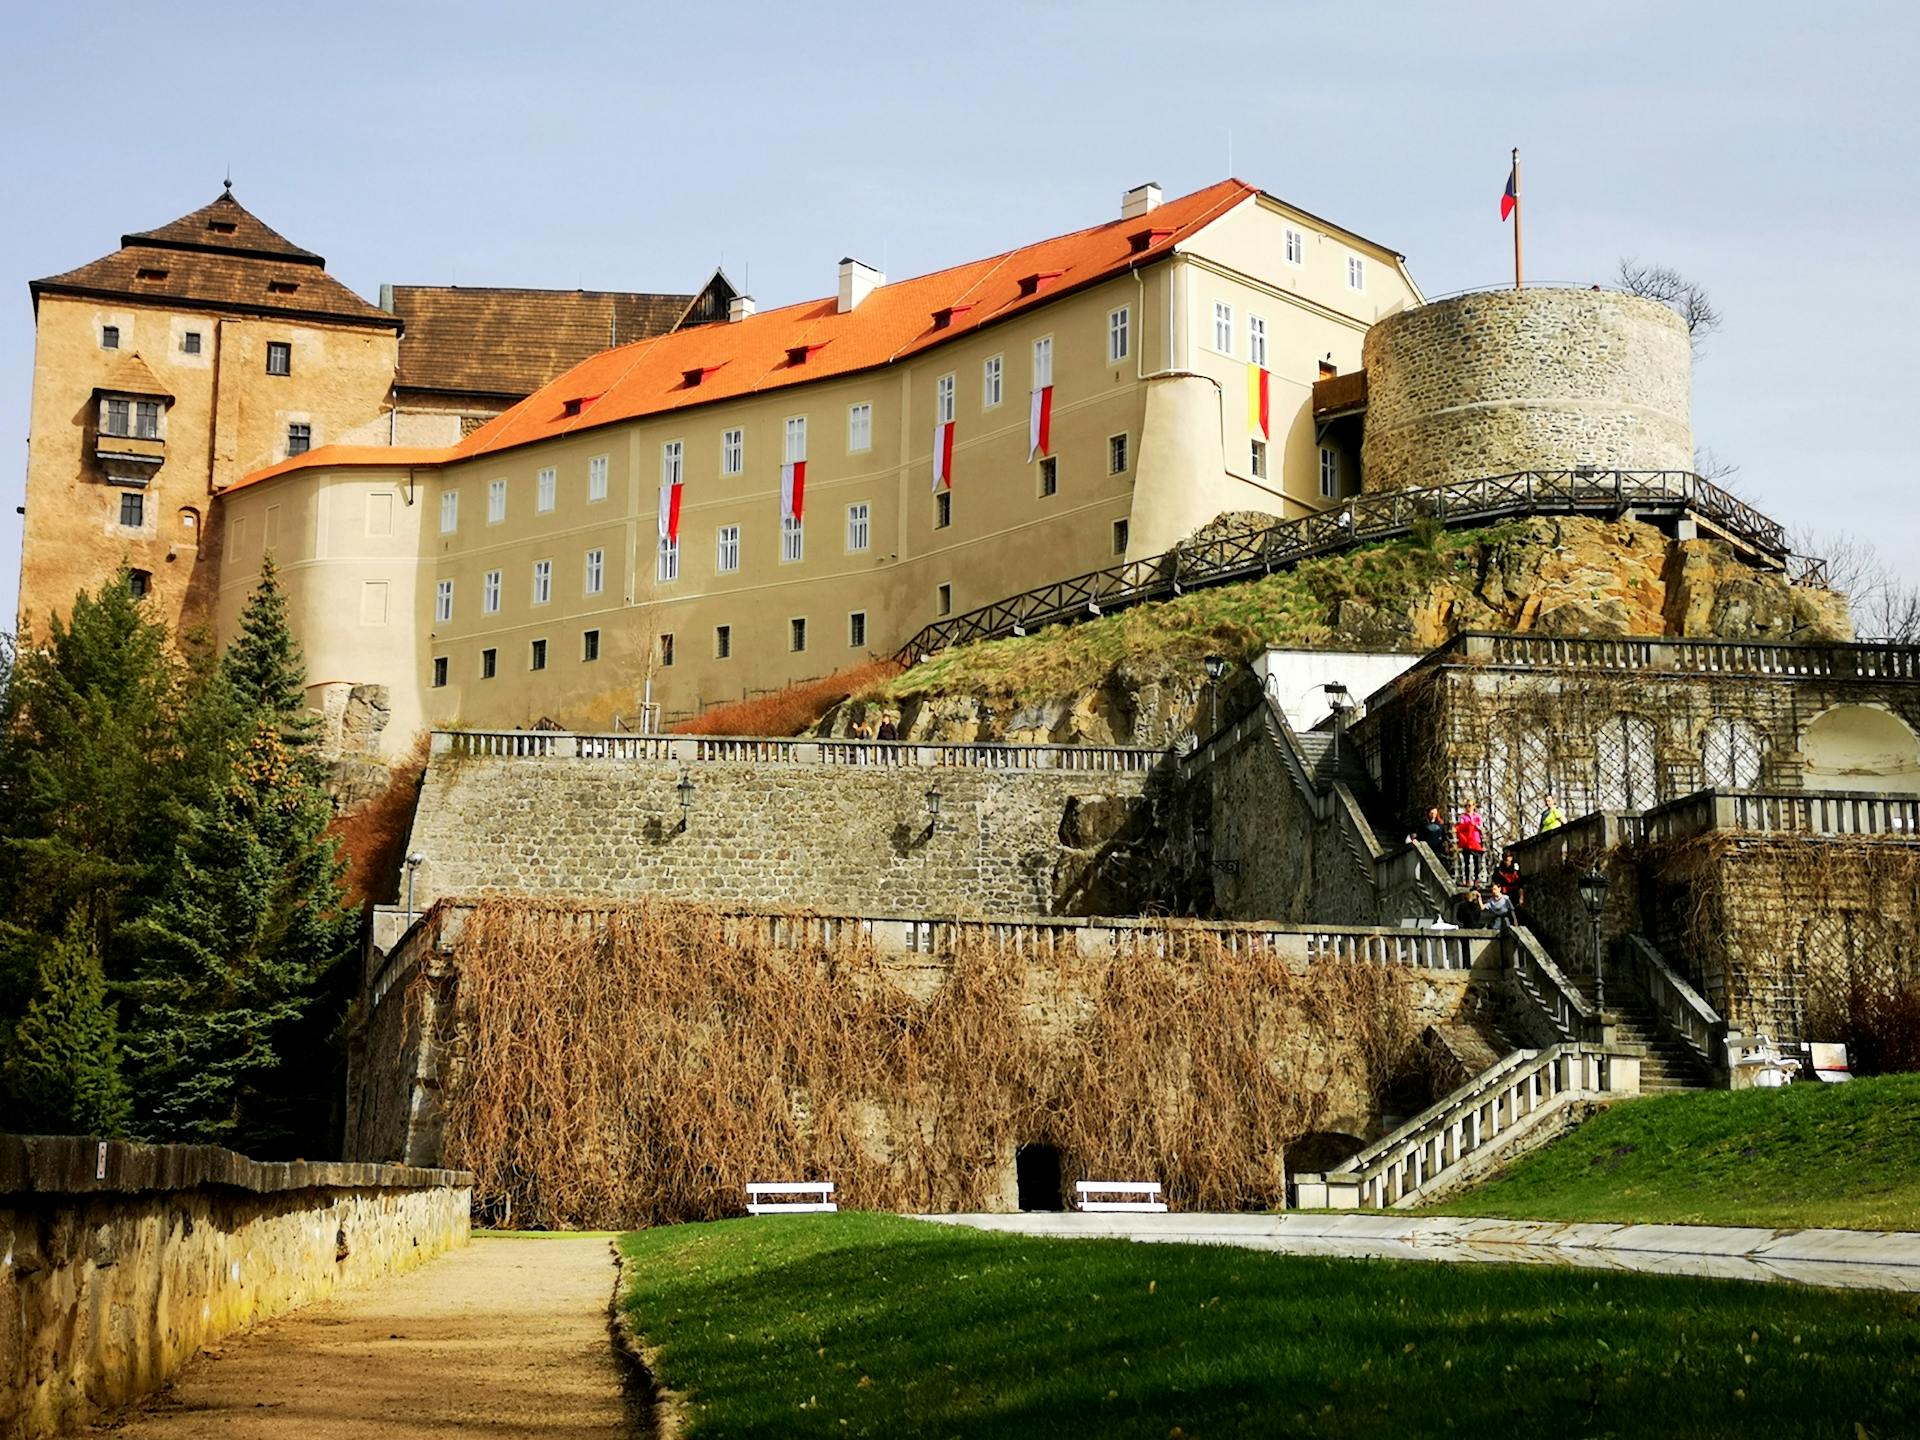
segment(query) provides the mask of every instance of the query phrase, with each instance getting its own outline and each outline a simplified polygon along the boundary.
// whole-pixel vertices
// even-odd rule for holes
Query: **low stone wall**
[[[405,1271],[468,1240],[471,1177],[460,1172],[342,1163],[262,1164],[214,1147],[153,1147],[83,1138],[0,1137],[0,1440],[49,1436],[159,1387],[204,1344],[309,1301]]]

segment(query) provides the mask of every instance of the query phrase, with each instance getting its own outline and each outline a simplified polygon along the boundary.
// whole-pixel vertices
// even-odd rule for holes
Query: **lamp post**
[[[1217,685],[1227,671],[1228,663],[1225,658],[1217,654],[1209,654],[1204,657],[1204,665],[1209,684],[1210,708],[1210,734],[1218,731],[1217,714]]]
[[[930,787],[924,794],[925,805],[929,816],[929,822],[926,833],[929,839],[936,833],[941,810],[942,796],[936,784]]]
[[[686,833],[689,826],[689,816],[695,788],[688,769],[684,767],[676,787],[676,794],[682,811],[677,833]]]
[[[1333,733],[1332,757],[1336,770],[1339,763],[1339,742],[1345,714],[1352,706],[1350,692],[1343,682],[1328,682],[1322,687],[1331,713]]]
[[[1604,985],[1604,960],[1601,935],[1601,919],[1609,886],[1608,878],[1596,864],[1578,878],[1578,888],[1590,918],[1594,960],[1596,1004],[1604,1023],[1605,1000]]]
[[[419,867],[427,859],[421,851],[408,854],[405,860],[407,875],[407,927],[411,927],[414,917],[414,888],[415,876]]]

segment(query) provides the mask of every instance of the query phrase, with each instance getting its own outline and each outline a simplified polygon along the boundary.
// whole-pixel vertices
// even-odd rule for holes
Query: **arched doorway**
[[[1874,705],[1851,704],[1835,706],[1815,718],[1802,733],[1800,746],[1806,765],[1804,784],[1810,790],[1888,791],[1920,794],[1920,740],[1906,723],[1889,711]]]

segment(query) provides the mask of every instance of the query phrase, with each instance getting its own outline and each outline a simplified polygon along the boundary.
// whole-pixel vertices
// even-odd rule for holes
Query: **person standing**
[[[1539,834],[1558,828],[1565,823],[1565,817],[1561,810],[1555,797],[1549,793],[1546,799],[1537,828]]]
[[[1469,797],[1465,803],[1454,828],[1456,846],[1460,860],[1460,879],[1467,884],[1478,884],[1483,880],[1485,842],[1484,837],[1484,820],[1473,798]]]
[[[1513,902],[1502,885],[1495,883],[1483,906],[1483,924],[1496,930],[1504,930],[1513,923],[1515,915]]]
[[[1510,896],[1514,897],[1517,903],[1523,903],[1522,882],[1522,874],[1518,861],[1511,849],[1506,849],[1499,863],[1492,870],[1492,880],[1500,884]]]
[[[1444,863],[1446,858],[1447,828],[1442,818],[1441,810],[1437,806],[1428,808],[1425,818],[1416,822],[1411,833],[1406,838],[1408,843],[1425,842],[1437,858]]]
[[[898,729],[893,712],[889,711],[884,714],[877,733],[876,739],[882,741],[898,741]]]

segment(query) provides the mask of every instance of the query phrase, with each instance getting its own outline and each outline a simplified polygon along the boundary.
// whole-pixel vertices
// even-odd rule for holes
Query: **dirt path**
[[[370,1440],[427,1435],[511,1437],[618,1437],[628,1433],[621,1377],[608,1336],[607,1309],[615,1274],[607,1238],[521,1239],[476,1238],[472,1244],[392,1282],[293,1312],[195,1357],[168,1391],[101,1428],[127,1440],[214,1436],[230,1440]]]

